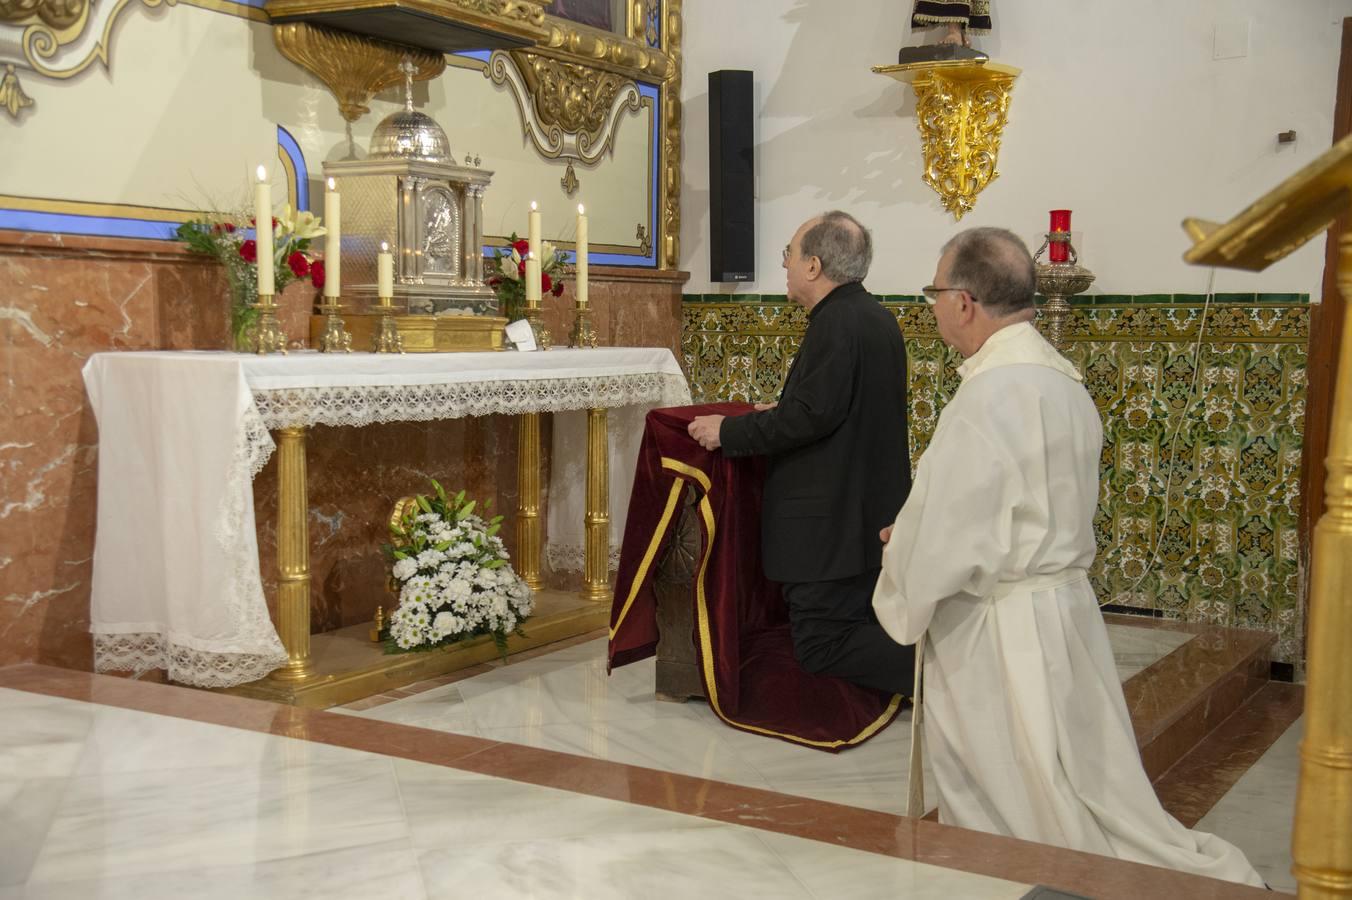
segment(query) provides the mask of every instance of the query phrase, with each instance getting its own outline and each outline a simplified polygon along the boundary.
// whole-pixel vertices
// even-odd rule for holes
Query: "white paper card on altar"
[[[529,321],[521,319],[510,323],[506,326],[505,333],[519,351],[533,351],[537,349]]]

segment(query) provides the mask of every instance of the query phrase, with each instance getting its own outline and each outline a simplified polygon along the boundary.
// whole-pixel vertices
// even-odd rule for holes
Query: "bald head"
[[[962,288],[974,297],[989,316],[999,319],[1033,308],[1036,289],[1035,267],[1027,247],[1019,237],[1007,229],[984,227],[960,232],[943,247],[943,254],[951,259],[947,275],[953,286]]]
[[[871,234],[854,217],[842,211],[832,210],[810,221],[801,241],[801,252],[804,257],[816,257],[820,260],[823,276],[836,285],[863,281],[869,271],[872,255]]]

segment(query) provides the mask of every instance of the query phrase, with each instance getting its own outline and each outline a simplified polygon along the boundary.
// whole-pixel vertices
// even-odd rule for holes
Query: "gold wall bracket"
[[[912,84],[917,100],[916,114],[924,161],[924,179],[958,221],[974,207],[978,193],[998,177],[997,163],[1001,139],[1007,121],[1012,85],[1021,70],[1011,66],[980,60],[907,63],[900,65],[874,66],[872,71]]]
[[[274,42],[283,56],[315,75],[328,87],[338,102],[340,114],[347,122],[354,122],[370,111],[369,102],[374,95],[403,81],[404,74],[399,67],[406,56],[414,66],[414,81],[425,81],[437,77],[445,70],[444,54],[402,45],[303,22],[274,25]]]
[[[1311,541],[1307,633],[1307,679],[1301,759],[1292,843],[1293,870],[1301,900],[1352,897],[1352,770],[1352,656],[1347,645],[1352,631],[1352,306],[1345,310],[1340,352],[1334,378],[1334,398],[1326,464],[1326,508],[1315,527]],[[1352,209],[1352,137],[1347,137],[1223,225],[1191,218],[1182,223],[1195,245],[1184,255],[1188,263],[1260,271],[1326,231],[1336,218]],[[1343,233],[1339,247],[1336,282],[1344,298],[1352,297],[1352,234]]]

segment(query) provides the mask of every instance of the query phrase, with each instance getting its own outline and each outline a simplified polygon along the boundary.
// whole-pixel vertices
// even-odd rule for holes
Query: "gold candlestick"
[[[548,350],[552,345],[552,334],[541,318],[541,307],[528,303],[524,311],[524,316],[530,325],[536,345],[540,350]]]
[[[573,348],[597,348],[597,335],[590,322],[590,309],[586,303],[574,303],[574,323],[570,338],[569,346]]]
[[[277,308],[272,294],[259,294],[255,306],[258,316],[251,344],[254,351],[260,355],[275,352],[286,354],[287,339],[276,315]]]
[[[384,629],[383,614],[383,606],[377,606],[374,614],[373,625],[369,632],[369,639],[371,642],[378,643],[382,640],[381,633]]]
[[[380,320],[373,339],[373,352],[380,353],[403,353],[403,343],[393,316],[393,306],[391,297],[381,297],[379,301]]]
[[[320,312],[326,315],[325,330],[320,340],[320,351],[325,353],[334,352],[351,353],[351,335],[346,332],[341,313],[343,307],[338,297],[325,297],[320,306]]]

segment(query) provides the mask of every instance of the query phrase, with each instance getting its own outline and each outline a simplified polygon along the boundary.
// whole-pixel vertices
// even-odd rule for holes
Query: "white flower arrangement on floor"
[[[505,657],[508,635],[522,634],[521,623],[533,610],[533,592],[512,569],[503,541],[497,536],[503,516],[486,521],[476,511],[476,501],[466,501],[464,490],[449,498],[440,484],[433,480],[434,495],[418,497],[398,525],[391,525],[392,542],[386,549],[393,561],[391,575],[398,586],[399,603],[389,620],[387,651],[428,650],[488,633]]]

